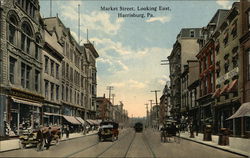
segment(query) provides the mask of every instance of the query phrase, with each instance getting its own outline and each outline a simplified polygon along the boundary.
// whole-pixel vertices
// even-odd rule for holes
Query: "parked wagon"
[[[48,127],[44,127],[41,129],[42,133],[42,140],[40,140],[41,138],[40,139],[38,132],[39,134],[39,129],[25,130],[20,131],[21,135],[20,133],[19,140],[19,144],[20,148],[26,148],[28,146],[36,146],[38,149],[38,145],[40,141],[41,143],[39,148],[43,149],[45,145],[45,138],[47,134],[49,131]],[[61,128],[59,127],[51,127],[52,143],[57,144],[61,138]]]

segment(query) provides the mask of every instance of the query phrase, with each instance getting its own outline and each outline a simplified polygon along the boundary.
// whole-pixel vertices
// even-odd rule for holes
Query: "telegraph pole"
[[[150,120],[149,121],[151,127],[152,125],[152,113],[153,109],[152,108],[153,100],[149,100],[150,104]]]
[[[114,106],[114,102],[115,94],[112,94],[112,103]]]
[[[50,0],[50,17],[52,17],[52,0]]]
[[[160,92],[160,90],[154,90],[150,92],[154,92],[155,94],[156,108],[156,120],[159,126],[159,121],[158,110],[159,112],[158,107],[157,94],[157,92]]]
[[[80,4],[78,4],[78,42],[80,45]]]
[[[109,101],[111,101],[111,91],[115,89],[114,88],[113,86],[107,86],[107,90],[109,91]]]
[[[148,104],[144,104],[146,105],[146,124],[148,127],[149,123],[149,117]]]

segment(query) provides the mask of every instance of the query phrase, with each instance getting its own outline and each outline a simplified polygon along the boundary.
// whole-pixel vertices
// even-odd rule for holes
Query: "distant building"
[[[160,119],[159,117],[160,121],[160,124],[164,124],[166,119],[170,116],[170,111],[171,107],[170,102],[170,90],[167,84],[166,84],[163,90],[162,96],[160,98],[160,113],[159,111]]]
[[[171,103],[172,107],[171,112],[173,116],[177,119],[181,119],[181,102],[182,104],[181,95],[182,90],[181,87],[181,74],[184,70],[184,65],[188,64],[187,63],[187,60],[196,60],[195,55],[198,53],[199,49],[199,44],[197,43],[197,39],[200,38],[200,33],[201,29],[199,28],[183,28],[177,36],[177,39],[174,45],[171,53],[168,57],[170,68],[170,79],[171,83],[170,87],[171,91]]]

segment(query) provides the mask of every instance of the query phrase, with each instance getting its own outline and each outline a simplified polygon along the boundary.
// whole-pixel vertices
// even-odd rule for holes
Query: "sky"
[[[52,0],[52,12],[50,13],[50,0],[40,0],[40,9],[42,17],[58,16],[66,26],[70,28],[72,34],[78,41],[78,4],[80,4],[80,38],[81,44],[87,42],[87,28],[88,30],[88,38],[94,45],[100,57],[97,60],[97,95],[102,97],[104,93],[108,97],[107,86],[113,86],[114,90],[112,92],[115,96],[114,100],[117,105],[121,100],[124,104],[124,108],[128,110],[129,116],[138,117],[146,116],[146,111],[145,104],[149,104],[150,99],[155,100],[155,94],[150,91],[155,90],[161,90],[158,94],[158,102],[167,81],[169,81],[169,67],[166,65],[161,65],[161,60],[166,60],[170,54],[177,35],[182,28],[199,28],[207,25],[207,24],[218,9],[229,9],[234,1],[232,0],[188,0],[190,1],[180,0],[175,1],[171,0],[146,0],[142,1],[130,0],[83,0],[79,1],[75,0]],[[145,18],[139,17],[118,17],[118,13],[127,14],[144,14]],[[120,7],[135,8],[131,11],[120,11]],[[157,11],[151,10],[144,11],[136,7],[152,9],[151,8],[157,7]],[[111,8],[117,8],[117,10],[101,10],[101,7]],[[159,7],[170,8],[166,10],[159,10]]]

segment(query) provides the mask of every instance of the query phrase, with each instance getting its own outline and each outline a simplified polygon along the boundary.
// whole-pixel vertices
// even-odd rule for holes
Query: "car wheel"
[[[115,139],[114,135],[112,135],[111,140],[112,142],[116,140]]]
[[[19,146],[21,149],[25,149],[26,148],[26,144],[23,143],[23,141],[19,141]]]

